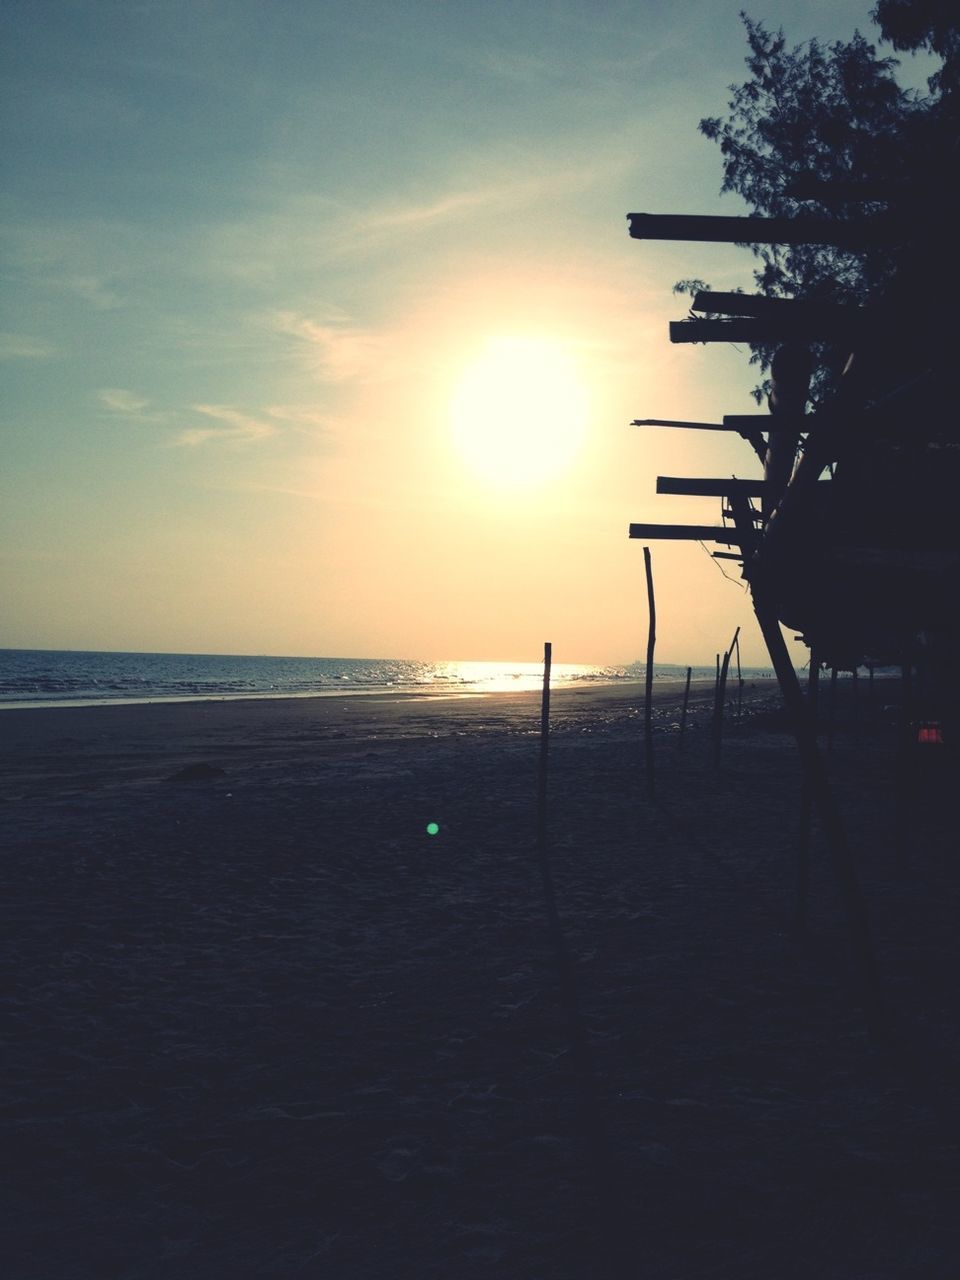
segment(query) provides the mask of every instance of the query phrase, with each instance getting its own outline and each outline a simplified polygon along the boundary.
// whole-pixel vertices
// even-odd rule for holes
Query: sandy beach
[[[4,948],[15,980],[7,1001],[3,1127],[12,1185],[4,1200],[6,1274],[19,1280],[209,1280],[216,1277],[329,1277],[338,1280],[584,1280],[588,1278],[837,1280],[952,1279],[960,1267],[956,996],[958,879],[946,762],[929,753],[917,763],[906,803],[896,797],[897,748],[892,728],[877,712],[840,715],[829,760],[866,896],[888,1011],[888,1042],[868,1038],[834,877],[818,832],[811,847],[809,924],[801,936],[794,927],[801,784],[796,749],[778,714],[773,687],[746,688],[742,720],[729,711],[721,767],[715,768],[707,729],[713,688],[697,686],[682,748],[678,742],[680,687],[656,689],[656,792],[649,795],[643,768],[642,687],[627,685],[553,695],[547,843],[570,980],[551,941],[535,847],[540,696],[319,698],[0,711]],[[903,802],[907,841],[894,840]]]

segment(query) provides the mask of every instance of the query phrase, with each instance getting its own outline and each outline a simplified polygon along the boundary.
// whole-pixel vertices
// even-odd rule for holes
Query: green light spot
[[[439,825],[435,822],[431,822],[427,824],[426,830],[428,835],[433,836],[437,835],[439,832]]]

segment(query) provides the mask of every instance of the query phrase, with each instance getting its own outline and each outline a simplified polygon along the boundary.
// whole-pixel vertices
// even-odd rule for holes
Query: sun
[[[490,339],[465,369],[456,385],[451,402],[451,424],[454,443],[463,460],[477,476],[499,488],[514,489],[537,485],[569,469],[585,439],[589,398],[576,361],[566,344],[557,339],[537,337],[499,337]]]

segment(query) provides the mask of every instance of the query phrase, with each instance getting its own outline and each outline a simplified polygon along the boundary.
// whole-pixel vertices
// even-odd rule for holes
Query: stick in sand
[[[647,589],[649,617],[648,637],[645,678],[645,749],[648,788],[652,795],[654,787],[654,764],[652,718],[652,690],[654,655],[656,636],[656,611],[650,550],[646,545],[643,549]]]
[[[837,665],[831,667],[829,694],[827,740],[827,751],[833,750],[836,717],[837,688],[838,670]]]
[[[734,647],[738,642],[740,627],[738,626],[735,632],[730,647],[724,654],[718,678],[715,705],[714,732],[714,759],[715,767],[719,768],[721,759],[723,715],[724,710],[725,690],[730,658]]]
[[[594,1185],[594,1197],[597,1203],[595,1228],[589,1233],[592,1239],[611,1242],[609,1247],[615,1250],[624,1228],[625,1213],[620,1192],[622,1182],[600,1112],[595,1070],[580,1009],[573,963],[562,932],[547,849],[546,812],[549,740],[550,680],[552,646],[548,641],[544,646],[544,676],[541,709],[541,737],[539,766],[537,855],[541,874],[548,928],[556,965],[561,1004],[566,1021],[578,1091],[575,1118],[575,1137],[581,1160]]]
[[[687,670],[684,696],[681,715],[678,743],[678,750],[682,744],[686,721],[690,691],[692,671],[692,667],[688,666]]]
[[[541,733],[538,781],[538,847],[542,852],[545,848],[546,836],[546,807],[549,740],[550,680],[552,658],[552,643],[544,642],[544,673],[541,710]]]

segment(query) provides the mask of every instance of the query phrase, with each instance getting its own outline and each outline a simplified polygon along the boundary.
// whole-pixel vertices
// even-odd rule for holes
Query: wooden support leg
[[[788,711],[791,716],[804,770],[832,858],[846,915],[853,954],[860,982],[863,1005],[869,1033],[875,1040],[882,1039],[886,1028],[878,973],[868,917],[841,815],[832,791],[800,684],[793,666],[775,613],[754,595],[754,608]]]
[[[804,768],[801,791],[801,806],[798,848],[797,886],[795,917],[795,930],[801,937],[806,930],[809,893],[809,871],[813,800],[810,782],[806,769]],[[820,661],[816,650],[811,647],[807,696],[807,702],[813,735],[816,735],[817,715],[817,703]]]

